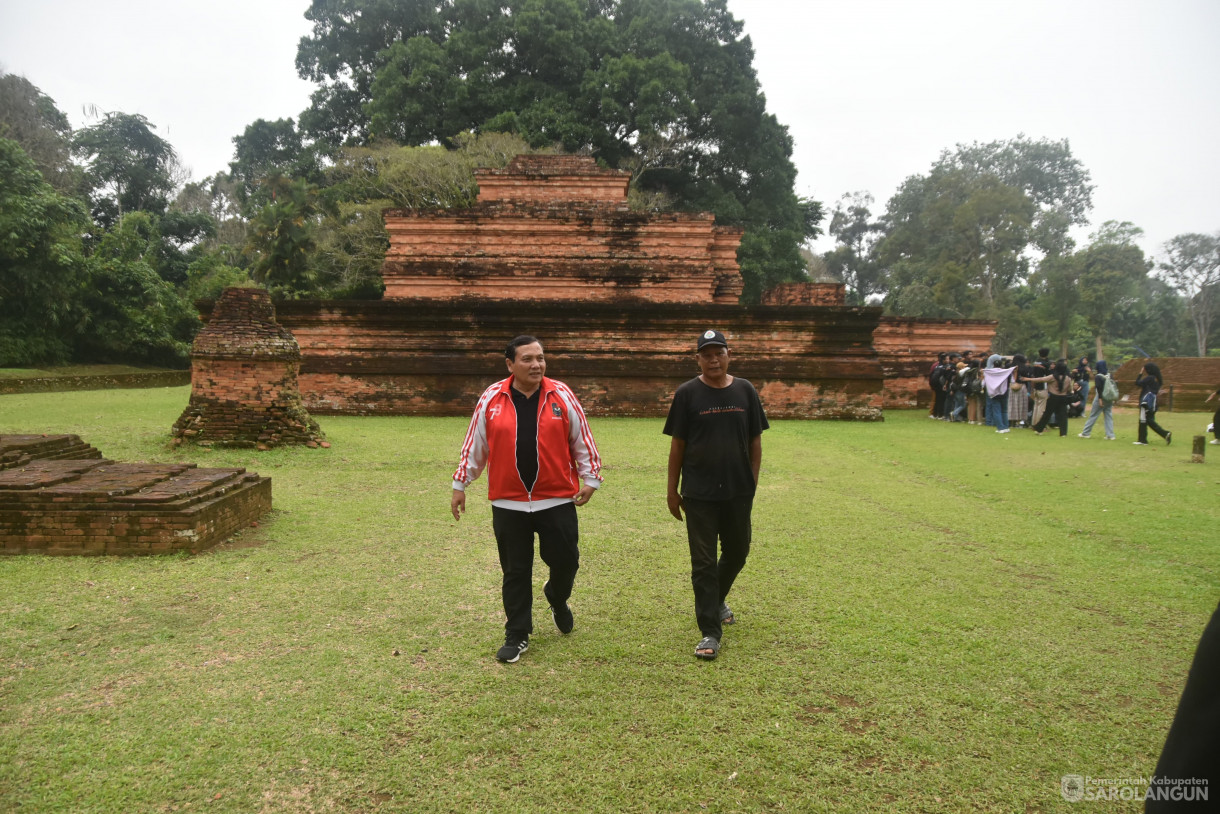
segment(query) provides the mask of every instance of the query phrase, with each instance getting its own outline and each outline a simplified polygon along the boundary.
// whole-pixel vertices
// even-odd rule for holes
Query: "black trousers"
[[[1141,416],[1138,428],[1138,441],[1147,443],[1147,431],[1149,427],[1161,437],[1165,438],[1168,432],[1155,421],[1156,411],[1149,411],[1141,407]]]
[[[1049,394],[1046,406],[1040,419],[1034,427],[1035,431],[1042,432],[1053,417],[1061,436],[1067,436],[1068,416],[1068,409],[1071,402],[1070,396],[1061,396]]]
[[[493,524],[503,576],[502,596],[506,617],[506,634],[525,637],[533,632],[532,617],[532,589],[534,546],[534,534],[538,536],[540,557],[550,569],[547,602],[557,605],[566,603],[571,594],[579,563],[577,511],[573,502],[536,512],[524,512],[493,506]]]
[[[1220,781],[1220,764],[1216,760],[1220,744],[1220,607],[1218,607],[1203,631],[1181,697],[1154,774],[1155,780],[1150,789],[1151,798],[1145,801],[1145,812],[1205,811],[1214,809],[1217,791]],[[1209,803],[1199,802],[1201,788],[1207,788]],[[1175,781],[1193,781],[1193,785],[1179,785]],[[1207,786],[1199,787],[1199,781],[1207,781]]]
[[[692,568],[691,577],[694,592],[696,622],[703,636],[722,637],[722,629],[719,610],[747,559],[751,540],[751,516],[753,495],[724,501],[705,501],[683,497]],[[717,559],[718,540],[721,554]]]

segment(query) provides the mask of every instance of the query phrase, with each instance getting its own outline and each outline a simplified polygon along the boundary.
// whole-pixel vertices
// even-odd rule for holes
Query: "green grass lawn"
[[[0,379],[58,378],[62,377],[103,376],[160,372],[169,372],[162,368],[136,367],[125,365],[70,365],[42,368],[0,368]]]
[[[929,421],[920,412],[890,413],[883,424],[777,421],[766,435],[752,555],[729,600],[738,617],[716,662],[698,662],[685,530],[665,510],[667,440],[657,419],[591,419],[606,465],[606,486],[582,512],[582,564],[572,604],[577,629],[565,638],[554,629],[540,594],[545,571],[536,569],[535,635],[518,665],[499,665],[492,656],[503,636],[499,573],[482,480],[459,524],[449,514],[449,485],[466,419],[320,417],[332,448],[253,451],[170,450],[167,430],[187,402],[188,388],[0,396],[0,432],[74,432],[117,460],[191,460],[203,466],[243,466],[273,478],[274,513],[231,543],[204,555],[138,559],[0,558],[0,810],[27,812],[775,812],[1142,811],[1142,803],[1066,804],[1059,791],[1062,774],[1121,779],[1151,775],[1201,630],[1219,600],[1220,452],[1201,465],[1190,463],[1190,436],[1203,432],[1205,414],[1160,414],[1177,443],[1134,448],[1134,413],[1118,415],[1119,440],[1060,438]]]

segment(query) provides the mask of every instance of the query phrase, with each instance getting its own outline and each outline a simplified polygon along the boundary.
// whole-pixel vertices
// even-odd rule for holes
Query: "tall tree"
[[[310,263],[310,253],[315,247],[315,238],[320,212],[318,189],[302,179],[291,180],[280,176],[272,182],[271,200],[252,217],[246,251],[254,259],[251,269],[252,278],[267,286],[275,296],[282,298],[302,297],[317,293],[317,280]]]
[[[1020,134],[1011,140],[957,146],[956,150],[944,152],[933,169],[960,170],[974,176],[992,175],[1006,185],[1018,189],[1034,204],[1035,210],[1031,223],[1030,243],[1042,253],[1052,255],[1069,253],[1074,247],[1067,231],[1072,227],[1086,225],[1092,205],[1092,186],[1089,172],[1072,154],[1068,140],[1055,141],[1044,139],[1032,140]]]
[[[101,121],[74,134],[73,147],[75,154],[84,160],[94,219],[107,229],[121,220],[124,213],[137,210],[160,214],[166,211],[170,198],[183,174],[183,169],[172,146],[154,132],[155,126],[141,115],[113,112],[103,114]]]
[[[804,275],[798,245],[819,232],[821,205],[795,196],[791,137],[767,109],[754,72],[752,45],[722,0],[419,0],[315,0],[305,15],[315,24],[312,35],[301,40],[297,62],[300,74],[321,84],[300,120],[305,134],[336,149],[343,144],[364,145],[377,136],[410,145],[449,143],[460,131],[508,131],[519,135],[534,147],[557,145],[570,152],[589,152],[610,166],[632,170],[638,188],[660,194],[677,208],[713,211],[721,222],[745,227],[740,256],[747,300],[757,300],[765,286]]]
[[[894,312],[918,304],[926,310],[935,302],[935,316],[996,317],[1008,311],[1014,287],[1027,282],[1031,270],[1040,259],[1068,255],[1073,247],[1068,229],[1086,222],[1092,191],[1088,173],[1072,155],[1067,141],[1031,140],[1021,134],[1012,140],[958,146],[943,153],[927,174],[909,177],[890,200],[883,220],[885,235],[877,249],[891,281],[886,305]],[[917,291],[905,292],[907,286],[917,286]]]
[[[883,269],[877,255],[877,243],[883,231],[883,225],[872,216],[873,197],[865,191],[846,194],[838,201],[832,214],[828,231],[836,240],[837,246],[824,256],[827,270],[846,286],[846,302],[853,305],[865,305],[871,296],[883,293],[885,284]]]
[[[1059,357],[1065,358],[1069,357],[1069,341],[1080,318],[1080,291],[1079,280],[1081,263],[1080,258],[1074,255],[1051,255],[1041,263],[1033,281],[1037,292],[1036,309],[1049,327],[1053,336],[1059,343]]]
[[[890,307],[902,301],[900,287],[917,283],[929,291],[944,313],[923,316],[991,317],[1001,295],[1028,274],[1028,260],[1023,253],[1029,244],[1035,204],[1018,189],[1009,186],[993,175],[975,175],[963,170],[936,170],[926,178],[917,176],[907,180],[891,200],[886,215],[887,234],[878,248],[881,259],[891,270]]]
[[[25,78],[0,71],[0,138],[10,139],[18,143],[34,163],[46,181],[61,194],[74,195],[78,193],[80,171],[71,163],[71,128],[67,116],[59,110],[54,101]]]
[[[1166,258],[1160,265],[1163,277],[1186,298],[1188,312],[1195,331],[1198,355],[1205,356],[1212,325],[1220,311],[1220,232],[1212,235],[1192,233],[1178,235],[1163,245]]]
[[[1090,236],[1091,242],[1080,254],[1078,279],[1081,311],[1095,340],[1096,359],[1104,358],[1103,341],[1108,338],[1111,321],[1137,299],[1141,284],[1145,280],[1150,265],[1135,241],[1143,231],[1128,222],[1107,221]]]

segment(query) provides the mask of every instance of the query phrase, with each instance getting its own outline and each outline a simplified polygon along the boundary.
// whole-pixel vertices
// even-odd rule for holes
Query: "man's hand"
[[[681,522],[683,519],[682,510],[684,506],[681,495],[675,490],[667,492],[667,502],[670,513]]]
[[[587,485],[583,485],[582,487],[574,497],[574,502],[576,506],[582,506],[589,502],[589,501],[596,490],[594,487]]]
[[[451,511],[455,520],[460,520],[460,515],[465,512],[465,495],[464,491],[453,489],[451,499]]]

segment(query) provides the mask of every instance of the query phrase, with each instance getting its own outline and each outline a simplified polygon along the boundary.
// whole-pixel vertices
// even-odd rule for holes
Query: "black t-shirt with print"
[[[724,500],[754,495],[755,485],[749,457],[749,442],[770,427],[754,385],[745,379],[735,378],[726,388],[712,388],[696,377],[678,386],[663,430],[664,434],[686,442],[680,489],[682,496],[702,500]]]

